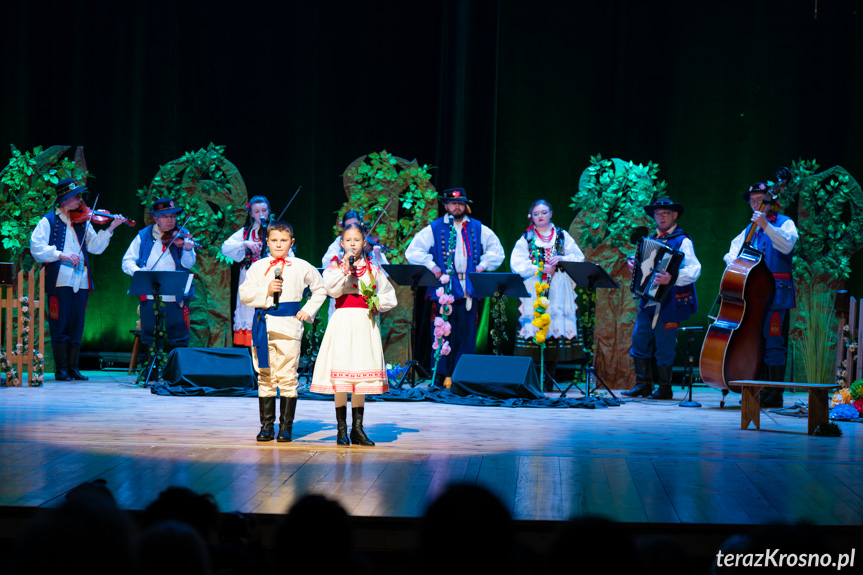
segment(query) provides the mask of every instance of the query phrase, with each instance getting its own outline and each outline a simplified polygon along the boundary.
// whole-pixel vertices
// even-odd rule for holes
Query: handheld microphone
[[[273,296],[273,307],[277,310],[279,306],[280,292],[275,292]],[[275,279],[281,281],[282,269],[277,267],[274,270]]]
[[[352,267],[354,264],[355,259],[354,256],[354,252],[352,251],[348,253],[350,253],[349,260],[349,265]]]

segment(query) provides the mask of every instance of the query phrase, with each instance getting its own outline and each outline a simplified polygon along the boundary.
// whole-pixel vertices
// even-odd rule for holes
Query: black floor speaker
[[[477,395],[505,399],[519,398],[536,399],[545,397],[540,388],[535,364],[531,358],[524,357],[489,355],[474,355],[466,354],[461,357],[453,373],[451,391],[458,395]]]
[[[219,389],[233,388],[255,389],[256,379],[249,350],[245,348],[175,348],[169,353],[163,375],[164,380],[172,385],[191,386]]]

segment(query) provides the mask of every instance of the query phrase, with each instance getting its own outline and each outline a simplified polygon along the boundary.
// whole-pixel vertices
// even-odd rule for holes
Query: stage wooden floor
[[[597,514],[628,523],[695,524],[760,524],[805,519],[820,525],[859,525],[863,520],[862,425],[843,423],[843,438],[808,437],[805,420],[763,412],[760,430],[740,431],[739,396],[730,395],[727,407],[719,408],[720,392],[702,388],[695,393],[703,408],[680,408],[676,402],[636,400],[619,407],[598,410],[471,407],[430,403],[375,402],[366,405],[366,430],[377,443],[375,448],[337,448],[332,401],[300,401],[292,444],[258,443],[253,439],[258,430],[257,399],[161,397],[131,385],[133,378],[105,376],[103,371],[87,382],[64,383],[47,380],[43,388],[0,388],[0,505],[19,507],[55,506],[75,484],[104,477],[123,509],[140,510],[168,485],[181,485],[214,495],[221,510],[280,514],[304,493],[317,492],[338,499],[352,515],[371,517],[419,517],[430,500],[452,482],[480,483],[495,492],[519,520],[564,520],[576,514]],[[807,396],[786,394],[786,406]]]

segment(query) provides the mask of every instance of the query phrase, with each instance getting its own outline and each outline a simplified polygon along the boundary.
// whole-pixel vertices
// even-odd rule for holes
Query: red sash
[[[364,299],[358,294],[346,294],[336,298],[335,304],[336,310],[343,307],[350,308],[359,308],[368,309],[368,305]]]

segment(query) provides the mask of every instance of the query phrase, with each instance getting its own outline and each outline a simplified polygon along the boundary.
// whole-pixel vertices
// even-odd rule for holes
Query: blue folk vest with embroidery
[[[468,219],[462,227],[462,238],[465,247],[468,251],[467,258],[466,274],[474,272],[479,264],[482,253],[481,234],[483,225],[478,220]],[[443,218],[439,218],[430,223],[434,239],[434,245],[431,250],[435,264],[446,274],[446,253],[449,247],[450,224],[444,223]],[[451,280],[452,284],[452,294],[456,300],[466,297],[457,276],[453,276]],[[478,294],[473,287],[467,274],[465,280],[465,286],[468,294],[473,298],[478,298]],[[437,301],[437,297],[433,290],[429,290],[427,298]]]
[[[57,216],[56,212],[52,211],[42,216],[48,221],[50,228],[49,245],[62,252],[64,248],[66,235],[68,226]],[[60,268],[62,265],[62,260],[46,263],[46,291],[53,293],[55,291]],[[94,286],[91,268],[89,264],[88,253],[86,249],[82,251],[88,275],[88,282],[90,291],[94,290]],[[80,245],[83,241],[86,224],[73,226]]]
[[[136,263],[138,267],[145,267],[153,248],[155,241],[152,231],[155,223],[141,230],[138,234],[140,241],[140,249],[138,258]],[[183,266],[181,262],[182,249],[171,243],[168,248],[171,256],[175,264],[175,270],[189,272],[189,269]],[[195,296],[194,283],[190,289],[189,293],[185,296],[185,299],[193,299]],[[182,232],[188,233],[188,229],[182,228]]]
[[[792,271],[793,251],[787,254],[782,253],[774,248],[771,240],[759,227],[754,236],[750,246],[764,253],[764,259],[769,270],[774,274],[775,284],[775,293],[770,309],[777,310],[792,309],[796,305]],[[790,218],[778,213],[775,226],[780,227]],[[744,232],[744,236],[749,233],[750,227],[756,224],[750,224]]]
[[[661,303],[659,322],[664,323],[685,321],[689,316],[697,311],[697,298],[694,283],[684,286],[673,286]],[[690,237],[678,227],[674,232],[662,238],[657,238],[655,233],[649,237],[662,242],[675,250],[680,250],[683,240]],[[641,298],[640,307],[644,308],[649,301],[645,298]]]

